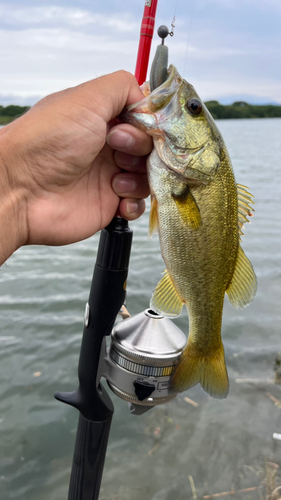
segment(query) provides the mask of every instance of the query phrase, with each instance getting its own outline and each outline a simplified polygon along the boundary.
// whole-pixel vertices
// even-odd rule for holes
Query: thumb
[[[132,74],[123,70],[121,70],[116,72],[103,76],[85,83],[79,86],[81,90],[85,100],[85,104],[104,119],[106,123],[118,116],[126,105],[132,104],[144,98],[137,81]]]

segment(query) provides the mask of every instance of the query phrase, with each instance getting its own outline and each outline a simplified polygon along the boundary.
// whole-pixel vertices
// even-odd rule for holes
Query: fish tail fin
[[[214,398],[223,399],[227,397],[229,386],[227,371],[225,363],[224,350],[222,342],[221,346],[216,350],[214,354],[210,356],[201,356],[191,344],[187,344],[175,369],[173,376],[171,389],[176,392],[182,392],[200,383],[204,391]]]

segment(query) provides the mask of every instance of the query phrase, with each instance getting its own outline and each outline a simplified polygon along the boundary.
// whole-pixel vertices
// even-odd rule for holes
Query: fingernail
[[[139,207],[139,204],[137,202],[129,201],[127,204],[127,213],[130,214],[131,214],[138,211]]]
[[[131,135],[125,132],[118,130],[116,130],[111,133],[108,134],[107,139],[108,144],[113,148],[124,148],[124,149],[128,148],[134,144],[135,140]]]
[[[132,192],[136,189],[137,185],[135,181],[132,179],[116,178],[115,180],[114,178],[113,185],[114,191],[118,193],[119,194],[123,194]]]

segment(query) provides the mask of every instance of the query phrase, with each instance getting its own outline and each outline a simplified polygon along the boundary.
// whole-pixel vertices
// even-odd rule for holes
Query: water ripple
[[[182,395],[164,408],[158,408],[139,418],[130,416],[126,404],[113,395],[115,410],[101,498],[123,498],[127,500],[142,500],[146,498],[188,498],[187,475],[192,475],[200,496],[206,493],[228,491],[232,484],[253,485],[258,475],[247,476],[243,467],[246,463],[256,471],[263,469],[266,456],[281,465],[281,450],[274,445],[273,432],[280,432],[280,411],[266,395],[268,391],[281,400],[280,389],[276,386],[267,386],[266,380],[274,377],[273,369],[276,353],[280,350],[281,256],[281,140],[281,120],[225,120],[218,123],[232,158],[237,182],[247,185],[255,196],[255,216],[245,228],[243,247],[253,263],[259,282],[258,294],[252,305],[243,311],[235,311],[226,298],[222,330],[231,381],[229,398],[223,402],[212,400],[197,386],[186,394],[200,405],[196,408],[187,403]],[[64,499],[66,495],[78,412],[53,400],[55,390],[73,390],[77,385],[77,369],[83,324],[84,305],[88,297],[99,239],[98,234],[88,240],[59,248],[32,246],[19,249],[0,270],[0,369],[1,387],[0,410],[0,453],[2,498],[19,498],[23,500]],[[159,280],[164,267],[157,237],[147,238],[149,206],[141,219],[130,224],[134,232],[128,284],[127,305],[132,315],[148,307],[152,291]],[[234,382],[238,378],[265,380],[264,385],[256,386]],[[185,331],[189,331],[186,312],[175,323]],[[154,429],[160,429],[158,439]]]

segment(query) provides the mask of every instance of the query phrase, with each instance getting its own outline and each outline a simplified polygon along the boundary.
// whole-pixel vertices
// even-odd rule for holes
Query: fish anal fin
[[[175,202],[181,218],[185,225],[193,229],[198,229],[201,224],[201,217],[200,212],[194,197],[190,191],[189,187],[185,185],[185,187],[180,194],[173,193],[172,196]]]
[[[151,195],[151,207],[149,219],[149,225],[148,236],[151,237],[158,229],[158,224],[157,205],[157,200],[155,196],[156,195]]]
[[[150,303],[150,307],[158,313],[168,317],[176,317],[180,315],[183,306],[183,302],[174,287],[173,283],[167,270],[164,270],[164,275],[156,287],[153,293]]]
[[[252,199],[253,195],[249,192],[249,188],[243,185],[239,184],[237,184],[238,207],[238,220],[240,228],[239,231],[241,237],[243,234],[242,230],[241,230],[244,223],[249,221],[247,217],[249,216],[253,216],[253,214],[254,210],[252,206],[254,203]]]
[[[224,350],[222,343],[219,348],[215,351],[213,355],[203,356],[191,345],[187,343],[173,374],[171,389],[175,392],[182,392],[198,384],[199,383],[205,392],[211,396],[218,399],[225,399],[227,396],[229,388],[229,384],[227,371],[225,363]]]
[[[231,303],[236,309],[240,309],[245,307],[250,304],[253,300],[257,290],[257,279],[252,265],[239,244],[237,260],[236,265],[231,281],[226,291],[229,299]]]

